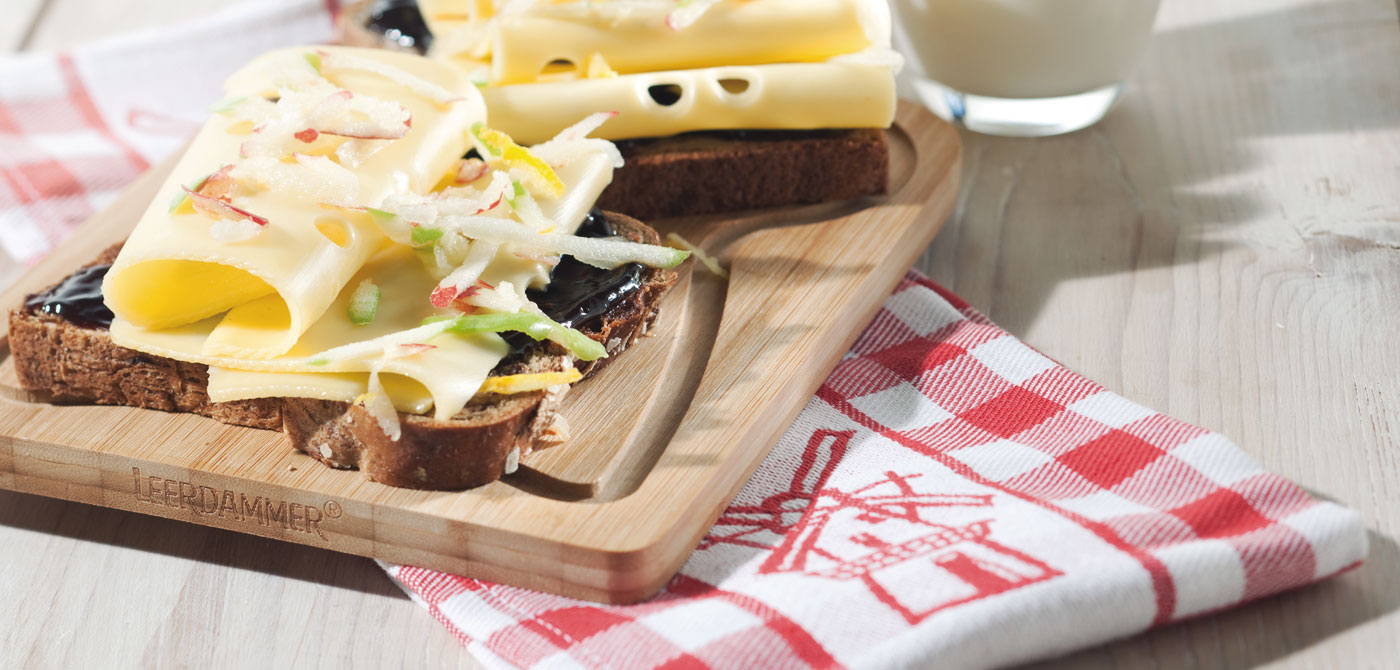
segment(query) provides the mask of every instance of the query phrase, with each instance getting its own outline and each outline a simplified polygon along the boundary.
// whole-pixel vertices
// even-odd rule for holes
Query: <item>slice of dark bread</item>
[[[463,489],[490,483],[513,468],[521,455],[566,441],[569,431],[559,409],[568,386],[511,395],[480,394],[450,421],[439,421],[427,416],[400,414],[403,435],[396,441],[389,440],[362,406],[342,402],[294,398],[276,398],[214,403],[207,396],[208,367],[153,356],[115,345],[105,326],[73,320],[22,305],[9,313],[9,342],[20,384],[40,401],[120,405],[203,415],[226,423],[285,432],[293,446],[331,467],[360,469],[370,479],[393,486],[437,490]],[[640,289],[611,304],[602,316],[578,329],[606,347],[610,357],[576,366],[588,378],[645,334],[655,320],[661,297],[677,279],[674,271],[646,267]],[[566,351],[548,341],[532,344],[502,361],[492,375],[564,370],[570,363]],[[657,232],[635,219],[610,212],[603,214],[615,232],[633,241],[659,243]],[[120,249],[117,244],[87,266],[110,264]]]
[[[799,131],[756,130],[694,132],[667,137],[617,141],[625,161],[598,201],[600,207],[644,219],[650,219],[808,204],[883,194],[888,190],[889,148],[883,130],[866,128]]]
[[[882,128],[847,128],[843,129],[705,131],[668,136],[616,141],[626,161],[598,201],[598,207],[646,220],[826,202],[886,194],[888,186],[889,147]],[[343,44],[423,53],[431,38],[413,0],[361,0],[344,7],[338,18],[338,41]],[[376,24],[376,10],[384,24]],[[403,23],[405,31],[393,26]]]

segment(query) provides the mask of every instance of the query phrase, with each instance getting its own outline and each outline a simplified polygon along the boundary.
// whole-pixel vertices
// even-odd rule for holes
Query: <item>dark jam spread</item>
[[[566,255],[552,271],[550,284],[544,289],[527,291],[527,296],[550,318],[564,325],[578,329],[594,325],[616,304],[642,288],[644,267],[639,264],[630,264],[607,270],[586,265]],[[593,209],[575,233],[583,237],[612,237],[618,234],[599,210]],[[505,340],[517,351],[534,341],[521,333],[504,333]]]
[[[527,297],[553,320],[576,329],[594,324],[616,303],[643,287],[643,266],[639,264],[627,264],[611,270],[605,270],[582,263],[566,255],[551,273],[551,281],[545,289],[527,291]],[[575,233],[582,237],[609,237],[618,235],[599,210],[593,209]]]
[[[33,313],[44,313],[54,315],[80,326],[92,328],[109,328],[114,316],[104,303],[101,290],[103,280],[110,265],[94,265],[82,269],[72,274],[59,284],[43,292],[29,296],[25,303],[25,309]]]
[[[416,0],[375,0],[369,13],[365,26],[367,30],[383,35],[386,40],[406,49],[411,49],[424,55],[432,44],[433,36],[426,24]]]

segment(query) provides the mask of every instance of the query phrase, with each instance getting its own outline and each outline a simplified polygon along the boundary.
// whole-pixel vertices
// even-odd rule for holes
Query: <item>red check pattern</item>
[[[0,98],[0,222],[5,232],[4,245],[11,256],[28,262],[56,244],[147,168],[147,160],[110,130],[78,75],[72,56],[61,54],[47,61],[34,61],[33,68],[47,70],[43,86]]]
[[[778,668],[835,667],[835,661],[796,624],[758,600],[714,588],[699,581],[678,576],[663,595],[640,605],[610,608],[410,567],[389,567],[390,573],[484,661],[509,667],[566,667],[698,669],[731,666],[739,653],[755,667]],[[479,609],[505,616],[477,617],[466,613]],[[695,628],[696,620],[713,622],[708,628]]]
[[[603,606],[410,567],[388,566],[392,574],[479,657],[498,667],[676,668],[896,666],[922,662],[957,667],[994,666],[1063,651],[1303,585],[1356,565],[1365,551],[1364,534],[1355,513],[1314,499],[1293,484],[1260,469],[1221,436],[1148,410],[1066,370],[1008,335],[949,292],[913,272],[900,285],[686,566],[659,597],[635,606]],[[1055,616],[1078,616],[1075,628],[1056,638],[1043,633],[1044,622],[987,621],[969,627],[965,620],[1045,607]],[[891,522],[909,521],[914,509],[935,510],[895,542],[876,535]],[[914,629],[927,639],[897,647],[891,641]],[[979,511],[967,525],[945,511],[961,507]],[[1110,596],[1086,594],[1086,579],[1108,588]],[[1097,618],[1080,607],[1096,607],[1107,614]],[[965,636],[949,643],[949,630]]]
[[[604,606],[410,567],[386,566],[389,573],[488,666],[542,668],[682,668],[993,667],[1059,654],[1325,578],[1359,563],[1367,548],[1360,517],[1259,468],[1225,438],[1134,404],[1061,367],[1008,335],[956,297],[917,274],[908,275],[671,583],[653,600],[632,606]],[[262,49],[316,39],[327,31],[329,8],[318,0],[271,1],[237,6],[202,24],[65,54],[0,58],[0,243],[12,258],[32,259],[50,248],[153,160],[175,147],[216,91],[195,102],[185,86],[152,86],[141,63],[190,69],[170,82],[209,80],[207,72],[230,69]]]
[[[332,25],[330,17],[338,3],[321,0],[268,1],[264,3],[235,3],[213,16],[198,21],[58,53],[29,53],[0,57],[0,246],[7,257],[27,263],[37,260],[111,200],[155,161],[182,146],[204,120],[207,105],[221,97],[220,80],[262,50],[329,39]]]

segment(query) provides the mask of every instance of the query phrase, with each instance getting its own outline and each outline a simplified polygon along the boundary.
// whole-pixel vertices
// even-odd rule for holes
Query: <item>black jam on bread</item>
[[[86,266],[70,275],[56,285],[40,293],[28,296],[25,302],[25,309],[34,314],[50,314],[86,328],[105,329],[110,327],[114,316],[104,303],[102,295],[102,282],[111,266],[106,264]]]
[[[415,51],[421,55],[425,54],[433,42],[433,35],[427,26],[416,0],[374,0],[364,26],[368,31],[382,35],[385,40],[402,48]]]
[[[600,319],[616,304],[643,287],[643,266],[639,264],[627,264],[611,270],[600,269],[580,262],[566,255],[552,271],[550,284],[544,289],[527,291],[527,297],[533,302],[550,318],[563,325],[577,329],[593,324]],[[618,235],[601,211],[594,208],[576,231],[577,236],[600,238]]]

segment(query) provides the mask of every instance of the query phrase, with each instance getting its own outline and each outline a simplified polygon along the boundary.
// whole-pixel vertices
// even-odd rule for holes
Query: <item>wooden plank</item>
[[[891,132],[891,193],[886,197],[746,215],[697,218],[676,226],[729,262],[732,270],[721,301],[708,300],[719,286],[713,278],[690,281],[691,292],[669,294],[663,308],[680,312],[661,332],[636,344],[622,365],[635,373],[613,374],[616,365],[589,382],[593,396],[567,399],[562,412],[573,426],[571,442],[534,468],[543,474],[593,473],[575,483],[613,494],[581,505],[531,493],[506,481],[465,492],[415,492],[371,483],[358,473],[321,468],[290,448],[278,433],[230,426],[199,417],[117,407],[57,406],[29,401],[15,383],[10,359],[0,369],[0,378],[12,385],[0,403],[0,422],[11,445],[12,486],[17,490],[112,507],[608,602],[630,602],[649,596],[664,585],[880,305],[869,297],[887,294],[950,211],[957,188],[959,148],[956,132],[917,106],[903,105]],[[6,307],[77,266],[129,232],[148,201],[155,172],[0,299]],[[638,378],[690,401],[682,407],[638,403]],[[712,339],[698,346],[691,331]],[[608,421],[583,421],[589,415],[607,416]]]

